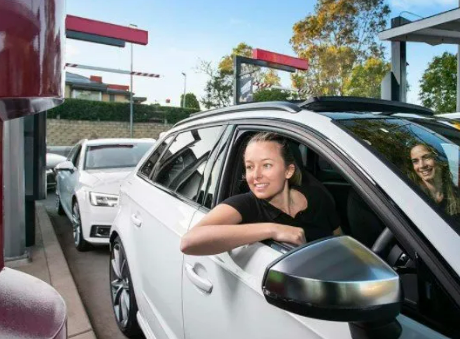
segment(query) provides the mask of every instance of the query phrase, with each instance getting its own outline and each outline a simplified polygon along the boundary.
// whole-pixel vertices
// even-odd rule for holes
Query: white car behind
[[[81,251],[89,249],[91,244],[107,244],[111,226],[117,212],[118,200],[118,193],[121,182],[133,169],[146,152],[151,148],[155,141],[154,139],[106,139],[88,140],[84,139],[77,143],[68,155],[67,160],[56,166],[56,195],[57,213],[66,214],[72,223],[74,242],[77,249]]]

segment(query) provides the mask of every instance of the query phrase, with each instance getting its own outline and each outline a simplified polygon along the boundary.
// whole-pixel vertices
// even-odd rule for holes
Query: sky
[[[140,29],[148,31],[149,41],[146,46],[133,45],[133,71],[161,74],[161,78],[133,77],[133,88],[136,96],[147,97],[147,103],[159,103],[165,106],[167,98],[171,100],[170,105],[180,106],[180,95],[185,91],[193,93],[200,99],[204,94],[204,89],[208,76],[199,72],[197,68],[201,61],[209,61],[216,67],[222,57],[231,53],[233,47],[243,42],[254,47],[292,56],[296,56],[289,42],[293,34],[292,28],[295,23],[314,13],[315,0],[310,0],[236,0],[230,1],[208,0],[102,0],[67,0],[67,14],[127,26],[134,24]],[[67,39],[66,46],[66,62],[93,66],[129,70],[130,66],[130,43],[124,48],[114,47]],[[451,45],[432,46],[419,43],[407,43],[408,81],[410,88],[407,99],[409,103],[420,103],[418,96],[420,78],[431,60],[445,51],[456,53],[458,47]],[[415,20],[458,7],[460,0],[386,0],[391,10],[390,18],[401,15],[411,20]],[[67,67],[67,71],[87,76],[94,75],[102,76],[105,83],[129,85],[129,76],[125,75]],[[289,76],[282,76],[282,86],[290,87]],[[391,44],[385,41],[387,59],[390,60]]]

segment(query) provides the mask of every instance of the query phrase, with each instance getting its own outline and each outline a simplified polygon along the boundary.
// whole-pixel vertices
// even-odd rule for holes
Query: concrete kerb
[[[60,245],[49,217],[43,204],[37,201],[36,206],[37,227],[40,227],[42,238],[44,251],[49,273],[50,283],[58,292],[63,298],[67,306],[68,320],[67,319],[68,331],[68,338],[73,339],[96,339],[88,316],[84,307]]]

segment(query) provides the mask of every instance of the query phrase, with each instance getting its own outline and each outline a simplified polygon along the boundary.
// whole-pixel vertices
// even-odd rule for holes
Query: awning
[[[399,41],[424,42],[434,46],[434,45],[445,44],[455,44],[460,45],[460,7],[452,10],[419,20],[397,27],[382,31],[378,36],[380,40]]]

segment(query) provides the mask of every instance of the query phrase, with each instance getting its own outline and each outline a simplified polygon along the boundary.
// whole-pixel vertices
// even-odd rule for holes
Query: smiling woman
[[[268,239],[300,245],[306,242],[341,233],[338,217],[333,207],[333,203],[327,194],[316,187],[311,186],[307,187],[302,186],[302,176],[291,151],[287,139],[275,133],[267,132],[262,132],[254,135],[249,141],[244,153],[245,177],[250,191],[230,197],[214,208],[194,227],[181,239],[181,249],[185,254],[202,255],[208,255],[220,253],[244,245]]]
[[[413,168],[413,172],[409,173],[409,177],[415,182],[419,184],[420,188],[437,203],[440,208],[450,215],[460,215],[460,199],[458,189],[455,185],[452,179],[452,175],[449,169],[449,165],[447,161],[441,159],[433,148],[428,145],[419,143],[411,148],[410,152],[410,156]]]

